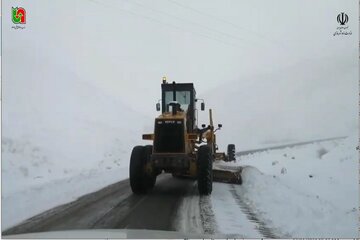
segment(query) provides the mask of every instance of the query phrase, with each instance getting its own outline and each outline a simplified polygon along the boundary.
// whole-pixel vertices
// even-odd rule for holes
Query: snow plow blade
[[[220,167],[218,166],[214,166],[213,171],[213,181],[218,182],[227,183],[238,184],[242,184],[242,180],[241,175],[242,168],[240,167],[234,167],[226,166],[226,168],[224,168],[225,166]]]

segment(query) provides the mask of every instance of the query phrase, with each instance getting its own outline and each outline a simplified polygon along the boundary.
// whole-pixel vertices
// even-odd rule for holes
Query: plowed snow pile
[[[236,165],[241,164],[246,166],[243,170],[243,185],[234,187],[237,196],[240,200],[242,207],[250,210],[250,215],[256,218],[260,222],[259,226],[264,225],[275,235],[281,237],[345,237],[350,238],[358,236],[358,158],[356,149],[357,137],[353,136],[343,140],[332,141],[278,150],[256,153],[238,158]],[[213,201],[218,201],[215,195]]]

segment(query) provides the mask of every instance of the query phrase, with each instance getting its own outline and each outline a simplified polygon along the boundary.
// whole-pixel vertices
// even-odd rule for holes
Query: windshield
[[[176,91],[176,101],[179,103],[182,110],[187,111],[189,105],[191,101],[190,98],[190,91]],[[166,91],[165,94],[165,106],[167,106],[172,100],[173,102],[173,91]]]

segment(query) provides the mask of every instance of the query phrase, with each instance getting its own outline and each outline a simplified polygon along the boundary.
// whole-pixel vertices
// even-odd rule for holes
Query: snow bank
[[[242,174],[243,180],[243,185],[236,188],[237,192],[260,219],[273,229],[277,229],[280,236],[303,237],[344,237],[349,238],[358,237],[358,160],[356,148],[357,138],[353,136],[344,140],[332,141],[324,143],[318,143],[280,150],[257,153],[246,156],[242,156],[238,164],[251,166],[245,167]]]

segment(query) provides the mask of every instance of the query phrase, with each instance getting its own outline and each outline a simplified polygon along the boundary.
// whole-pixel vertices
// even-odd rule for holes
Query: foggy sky
[[[21,44],[16,45],[17,50],[32,49],[33,59],[32,64],[39,69],[38,74],[41,74],[42,62],[36,62],[37,53],[41,52],[48,56],[48,62],[56,61],[67,71],[71,72],[81,81],[94,86],[112,97],[120,99],[136,111],[146,114],[150,117],[156,117],[155,104],[160,98],[160,85],[162,76],[167,76],[169,81],[186,82],[194,82],[199,97],[206,96],[211,99],[211,93],[228,84],[239,82],[244,86],[253,81],[257,87],[272,82],[268,90],[280,88],[286,90],[288,86],[297,86],[302,79],[290,77],[295,66],[297,72],[317,76],[313,80],[305,79],[305,84],[314,91],[320,91],[328,75],[323,73],[326,67],[336,68],[336,72],[346,74],[345,89],[354,89],[353,93],[345,91],[338,95],[339,101],[344,98],[350,103],[357,99],[358,71],[358,1],[348,0],[328,1],[296,0],[278,0],[274,1],[260,0],[251,1],[229,0],[156,0],[152,1],[140,0],[51,0],[31,0],[27,1],[3,1],[3,59],[13,54],[13,38],[22,39]],[[27,23],[24,31],[11,29],[11,6],[23,6],[27,12]],[[347,25],[352,32],[351,36],[332,36],[339,24],[335,17],[342,11],[350,16]],[[280,72],[287,73],[287,81],[276,81],[275,77]],[[257,95],[258,104],[266,104],[265,100],[269,100],[269,96]],[[333,85],[341,84],[341,75],[337,78],[329,78]],[[19,72],[22,64],[30,64],[19,59]],[[245,90],[256,94],[255,88]],[[239,104],[247,100],[240,97]],[[4,77],[8,74],[4,68]],[[284,100],[291,104],[291,99]],[[269,77],[256,78],[261,75]],[[313,66],[310,73],[309,66]]]
[[[323,57],[331,57],[334,61],[343,55],[350,65],[358,54],[356,41],[358,34],[358,1],[312,1],[308,0],[288,1],[264,1],[216,0],[211,1],[167,0],[146,1],[136,0],[112,0],[100,1],[78,0],[74,1],[66,0],[56,1],[32,0],[27,10],[28,14],[27,33],[36,33],[36,41],[42,38],[46,39],[42,50],[53,51],[45,45],[55,46],[62,51],[74,65],[73,69],[84,81],[88,81],[112,95],[122,96],[136,108],[152,113],[154,103],[159,97],[159,84],[163,75],[168,76],[169,81],[195,82],[199,93],[215,88],[225,82],[237,80],[241,81],[241,77],[255,73],[268,72],[309,59]],[[332,35],[338,25],[335,18],[339,12],[346,12],[349,16],[349,27],[354,34],[350,37],[333,37]],[[14,33],[10,28],[10,6],[18,4],[26,8],[27,4],[23,1],[4,1],[4,41],[9,41]],[[138,93],[145,91],[147,96],[145,103]]]

